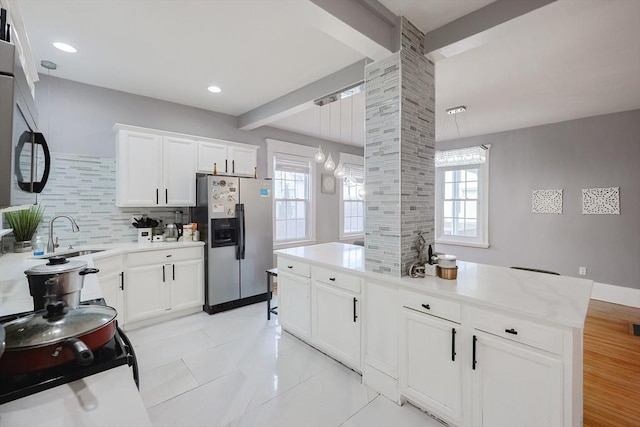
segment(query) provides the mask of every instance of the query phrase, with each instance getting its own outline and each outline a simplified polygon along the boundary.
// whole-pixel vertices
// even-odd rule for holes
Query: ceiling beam
[[[362,82],[364,78],[364,70],[367,60],[363,59],[339,71],[260,106],[237,117],[239,130],[251,130],[304,110],[314,105],[314,100],[330,94],[344,88],[350,87]]]
[[[399,18],[376,0],[308,0],[305,4],[309,6],[309,23],[365,56],[375,61],[384,58],[397,51],[400,45],[399,34]]]
[[[376,0],[306,0],[294,3],[291,7],[296,7],[296,15],[299,20],[315,27],[361,54],[364,59],[317,81],[289,93],[238,116],[238,127],[243,130],[251,130],[312,107],[314,100],[360,83],[364,80],[364,68],[368,60],[377,60],[387,57],[399,49],[399,18]]]
[[[425,50],[433,60],[437,60],[452,56],[474,47],[483,43],[479,40],[473,40],[474,36],[480,38],[481,33],[508,21],[516,18],[551,3],[557,0],[525,0],[518,1],[508,0],[498,0],[484,7],[459,18],[443,26],[428,32],[425,36]]]

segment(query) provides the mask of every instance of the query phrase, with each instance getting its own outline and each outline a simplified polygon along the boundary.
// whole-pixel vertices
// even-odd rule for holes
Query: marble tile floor
[[[282,332],[275,315],[267,322],[264,303],[249,306],[210,316],[203,312],[126,333],[135,347],[140,369],[140,392],[154,427],[174,426],[187,427],[193,426],[326,427],[443,427],[440,423],[409,404],[400,407],[361,383],[361,376],[287,333]]]

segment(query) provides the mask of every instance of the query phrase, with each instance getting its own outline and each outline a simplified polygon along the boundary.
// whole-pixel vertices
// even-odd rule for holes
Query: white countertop
[[[27,269],[48,262],[40,257],[35,257],[30,253],[8,253],[0,256],[0,316],[8,315],[33,310],[33,301],[28,289],[28,281],[24,273]],[[204,242],[161,242],[140,244],[136,243],[108,244],[85,245],[76,247],[70,250],[57,249],[56,254],[64,255],[65,253],[91,249],[105,249],[101,252],[72,258],[69,260],[86,261],[89,268],[93,266],[93,259],[98,259],[123,253],[166,249],[204,245]],[[85,276],[83,288],[81,292],[81,301],[89,300],[103,297],[96,274],[89,274]]]
[[[583,328],[593,284],[592,280],[546,274],[462,261],[458,260],[457,280],[447,280],[431,276],[423,278],[412,278],[405,276],[400,278],[364,271],[364,247],[334,242],[317,245],[276,250],[276,254],[300,258],[318,265],[357,273],[366,278],[392,283],[413,290],[426,292],[460,301],[486,309],[498,309],[505,312],[532,317],[546,322],[569,327]]]
[[[121,366],[60,386],[0,405],[0,427],[89,426],[152,426],[141,398],[133,380],[131,368],[127,366]],[[33,303],[24,271],[32,267],[47,262],[41,257],[35,257],[30,253],[9,253],[0,256],[0,315],[14,314],[33,310]],[[145,244],[131,243],[102,245],[80,246],[70,250],[57,250],[57,254],[90,249],[103,249],[105,251],[69,259],[86,262],[89,267],[93,266],[93,260],[123,253],[197,246],[202,246],[204,242],[159,242]],[[85,278],[81,296],[82,301],[103,297],[97,275],[88,273]]]
[[[99,427],[124,426],[151,427],[151,423],[141,398],[132,379],[131,369],[126,365],[112,369],[20,399],[0,405],[0,425],[7,427],[41,426],[80,427],[92,426]]]

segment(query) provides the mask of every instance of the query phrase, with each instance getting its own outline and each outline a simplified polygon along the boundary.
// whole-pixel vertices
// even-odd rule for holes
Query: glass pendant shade
[[[325,170],[330,171],[334,170],[336,166],[332,158],[331,153],[328,156],[324,165]]]
[[[349,173],[347,177],[346,181],[348,185],[355,185],[356,181],[353,176],[352,171],[349,171]]]
[[[317,151],[315,154],[314,158],[317,163],[321,163],[325,161],[325,155],[322,150],[321,147],[322,146],[319,146]]]
[[[339,179],[343,178],[345,172],[342,160],[340,160],[337,167],[334,172],[334,176]]]

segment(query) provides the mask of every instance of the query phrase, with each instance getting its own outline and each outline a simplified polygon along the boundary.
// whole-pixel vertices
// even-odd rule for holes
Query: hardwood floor
[[[631,323],[640,324],[640,309],[595,300],[591,300],[584,330],[584,427],[640,427],[640,336],[632,336]]]

